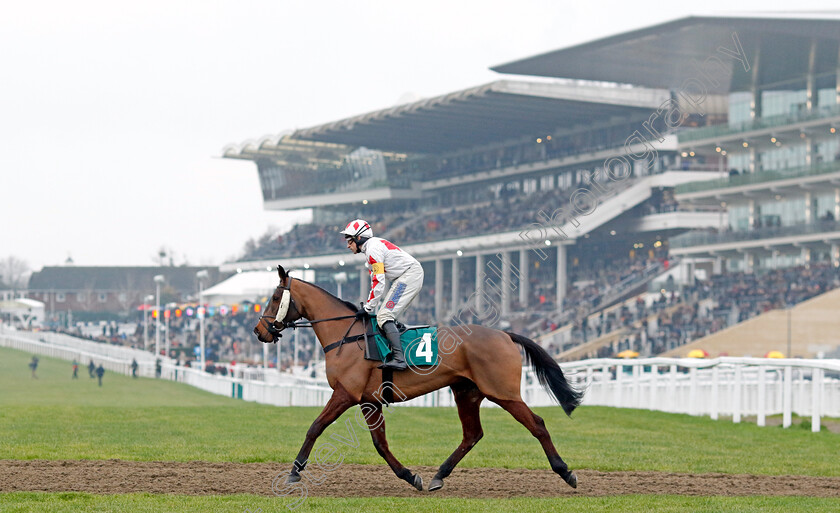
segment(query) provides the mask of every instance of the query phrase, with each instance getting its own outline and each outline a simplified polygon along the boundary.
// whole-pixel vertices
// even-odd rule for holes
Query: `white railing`
[[[758,425],[764,426],[768,415],[782,415],[782,426],[790,427],[792,414],[811,417],[812,431],[819,431],[821,416],[840,417],[840,379],[827,377],[826,373],[840,375],[840,360],[818,360],[721,357],[707,360],[703,359],[650,358],[637,360],[595,359],[561,364],[568,379],[577,386],[587,388],[583,404],[646,409],[694,415],[708,415],[714,419],[731,415],[733,422],[740,422],[744,416],[755,416]],[[534,382],[525,384],[523,398],[530,404],[547,404],[549,397],[528,373],[525,378]]]
[[[840,375],[840,360],[773,359],[722,357],[714,359],[651,358],[634,360],[612,359],[593,359],[560,364],[567,378],[575,387],[587,390],[582,404],[644,409],[695,415],[709,415],[713,420],[726,415],[737,423],[745,416],[755,416],[758,426],[764,426],[768,415],[782,415],[782,426],[790,427],[792,415],[811,416],[811,431],[819,431],[822,417],[840,417],[840,380],[830,375]],[[236,368],[235,376],[221,376],[177,365],[165,359],[161,367],[161,378],[188,384],[212,393],[275,406],[324,406],[332,393],[327,381],[281,373],[273,369]],[[67,360],[77,359],[81,365],[92,359],[111,371],[129,375],[131,358],[137,358],[139,365],[138,375],[154,377],[154,356],[146,352],[142,358],[133,356],[134,350],[101,344],[63,335],[56,339],[47,334],[5,331],[0,326],[0,346]],[[531,368],[522,368],[522,398],[531,406],[550,406],[556,403],[539,383]],[[455,405],[451,390],[446,388],[394,405],[426,407]],[[106,355],[117,349],[131,350],[130,359]],[[84,350],[70,347],[74,339]],[[493,403],[486,401],[481,405],[495,407]]]
[[[5,347],[69,361],[76,360],[83,370],[92,359],[97,364],[102,364],[104,369],[126,375],[131,375],[131,360],[136,357],[138,364],[138,376],[153,377],[155,372],[153,355],[144,352],[144,356],[136,356],[131,353],[115,351],[119,349],[131,351],[136,351],[129,348],[123,348],[102,343],[97,343],[60,334],[40,332],[9,331],[0,326],[0,347]],[[71,344],[73,340],[77,341],[76,345]]]

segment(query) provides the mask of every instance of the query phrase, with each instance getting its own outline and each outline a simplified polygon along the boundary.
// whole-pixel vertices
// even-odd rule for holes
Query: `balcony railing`
[[[815,110],[799,112],[792,114],[764,117],[732,125],[722,124],[681,131],[678,137],[680,143],[705,139],[722,138],[727,136],[761,129],[770,128],[808,121],[836,116],[840,115],[840,105],[819,107]]]
[[[758,240],[792,236],[796,236],[840,231],[840,221],[830,220],[822,220],[813,223],[779,227],[760,228],[747,231],[737,231],[721,233],[688,233],[669,239],[669,244],[672,249],[743,241]]]
[[[749,174],[735,175],[722,179],[697,182],[693,182],[677,186],[675,190],[676,194],[680,194],[698,192],[747,185],[825,174],[840,171],[840,161],[832,161],[815,165],[770,171],[763,171]]]

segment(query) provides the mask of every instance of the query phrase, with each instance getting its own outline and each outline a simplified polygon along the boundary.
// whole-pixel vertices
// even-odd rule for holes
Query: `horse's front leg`
[[[420,491],[424,490],[422,479],[419,474],[413,474],[397,460],[395,456],[390,452],[386,438],[384,418],[382,414],[382,404],[377,404],[366,403],[362,405],[362,412],[367,422],[372,438],[374,446],[377,451],[383,458],[398,477],[406,481]]]
[[[325,407],[312,424],[306,434],[304,442],[296,458],[288,479],[288,483],[298,482],[301,478],[299,472],[304,470],[311,451],[317,439],[327,427],[357,402],[339,382]]]

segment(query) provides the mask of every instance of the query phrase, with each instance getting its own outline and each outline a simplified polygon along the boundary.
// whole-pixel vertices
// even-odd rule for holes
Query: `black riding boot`
[[[385,363],[378,366],[379,369],[405,370],[407,367],[401,345],[399,331],[396,325],[393,321],[386,321],[382,327],[382,331],[385,335],[392,350],[392,359]]]

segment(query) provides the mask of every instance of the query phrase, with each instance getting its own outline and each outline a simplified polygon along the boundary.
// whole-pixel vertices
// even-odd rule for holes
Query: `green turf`
[[[37,381],[29,378],[29,354],[3,349],[0,357],[0,459],[110,459],[187,461],[194,460],[248,462],[293,460],[319,408],[278,408],[215,396],[184,385],[151,379],[136,379],[107,373],[101,388],[83,372],[78,380],[71,380],[69,362],[42,358]],[[568,420],[559,407],[535,409],[544,418],[561,455],[575,469],[772,474],[837,475],[837,452],[840,436],[829,432],[813,433],[804,429],[763,428],[700,417],[604,407],[582,407]],[[414,408],[392,407],[386,410],[390,447],[403,464],[439,466],[459,443],[462,431],[454,408]],[[549,468],[538,442],[504,411],[495,408],[481,410],[485,437],[460,465],[467,467]],[[384,464],[371,445],[368,433],[355,420],[356,407],[329,428],[318,443],[326,443],[331,435],[359,439],[358,448],[335,442],[345,463]]]
[[[457,499],[428,497],[408,498],[367,498],[337,499],[310,497],[294,510],[300,512],[345,512],[374,511],[387,513],[424,512],[438,512],[442,513],[515,511],[519,513],[557,511],[605,513],[619,512],[626,513],[697,513],[836,513],[840,507],[840,499],[800,497],[695,497],[656,495],[631,495],[627,496],[528,499]],[[17,512],[48,511],[56,513],[109,512],[122,513],[167,512],[190,513],[221,512],[249,513],[289,511],[282,499],[249,495],[217,496],[191,496],[136,494],[101,496],[82,493],[44,493],[19,492],[0,494],[0,512]]]

